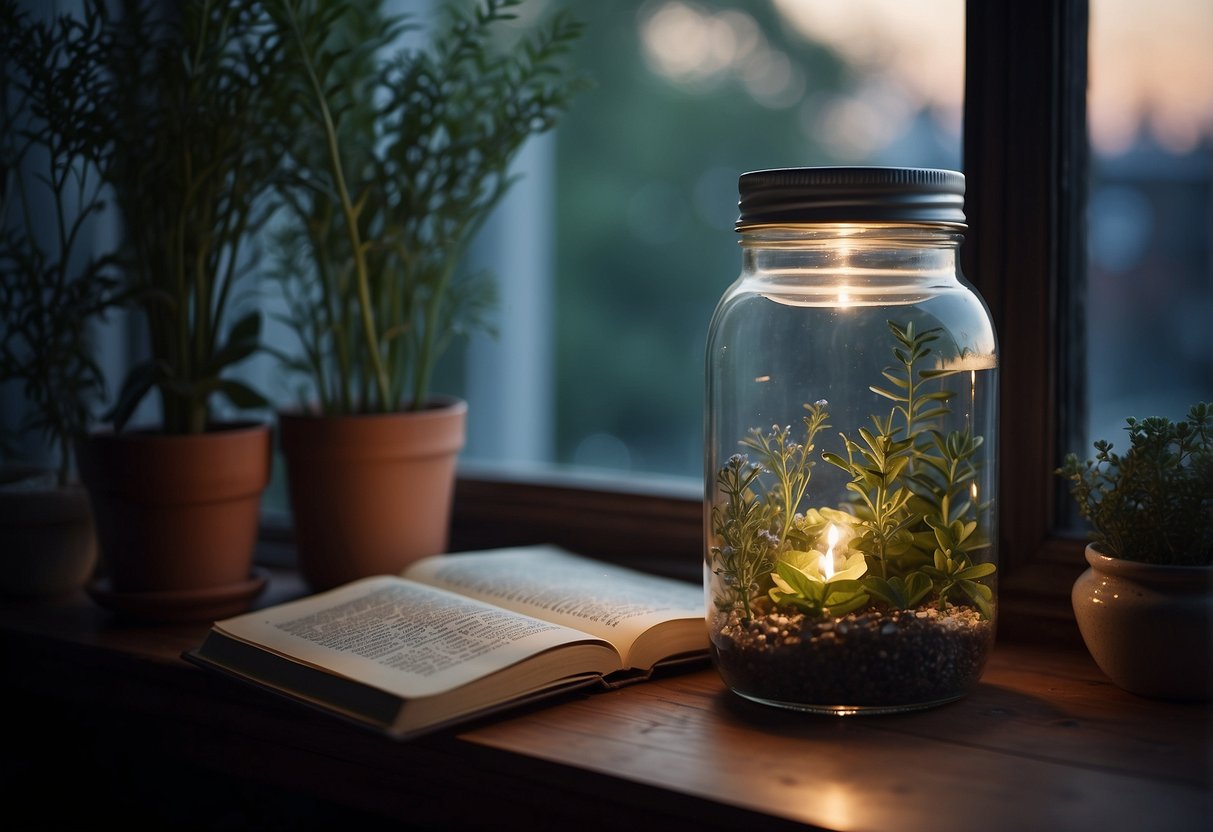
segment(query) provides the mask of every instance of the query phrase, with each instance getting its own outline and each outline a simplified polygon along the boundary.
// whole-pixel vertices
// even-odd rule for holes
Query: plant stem
[[[292,28],[297,40],[310,84],[315,94],[320,113],[335,186],[340,200],[354,260],[360,315],[371,367],[380,397],[380,410],[387,411],[393,407],[390,397],[390,384],[379,353],[378,338],[371,301],[364,247],[358,227],[358,218],[347,188],[336,131],[325,93],[316,74],[311,57],[304,45],[304,40],[292,7],[290,17]]]

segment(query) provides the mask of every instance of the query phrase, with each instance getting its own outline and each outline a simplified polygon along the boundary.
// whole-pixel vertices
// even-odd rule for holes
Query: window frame
[[[1085,209],[1089,151],[1086,127],[1088,0],[968,0],[966,7],[966,63],[964,160],[968,192],[967,210],[971,231],[964,250],[964,270],[989,305],[1000,341],[1000,486],[1000,629],[1028,635],[1038,631],[1054,636],[1058,624],[1071,625],[1070,586],[1083,569],[1085,541],[1056,535],[1054,530],[1066,493],[1054,471],[1063,447],[1073,447],[1083,420],[1085,377],[1080,305],[1085,292]]]

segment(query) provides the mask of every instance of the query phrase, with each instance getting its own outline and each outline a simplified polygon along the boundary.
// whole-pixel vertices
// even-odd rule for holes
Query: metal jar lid
[[[758,170],[744,173],[739,177],[739,213],[736,230],[760,225],[839,222],[899,222],[944,224],[963,227],[966,221],[964,211],[965,177],[958,171],[923,168],[864,167],[802,167]]]

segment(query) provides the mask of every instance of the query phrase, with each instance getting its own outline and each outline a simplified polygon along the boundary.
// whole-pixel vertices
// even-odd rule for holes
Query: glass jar
[[[962,697],[978,681],[994,642],[997,605],[997,356],[995,331],[986,304],[960,274],[959,254],[964,232],[964,176],[955,171],[893,168],[791,168],[748,172],[739,178],[741,274],[718,302],[708,333],[705,462],[705,597],[714,664],[731,690],[754,701],[801,710],[838,714],[894,712],[935,706]]]

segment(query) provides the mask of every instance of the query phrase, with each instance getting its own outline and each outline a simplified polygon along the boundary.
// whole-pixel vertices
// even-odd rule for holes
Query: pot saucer
[[[193,590],[140,592],[116,592],[108,578],[100,577],[90,582],[86,589],[89,596],[99,605],[120,615],[145,621],[164,623],[209,623],[215,620],[247,611],[253,600],[265,587],[268,580],[268,572],[255,568],[247,580],[230,585]]]

